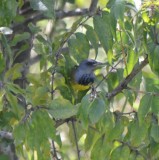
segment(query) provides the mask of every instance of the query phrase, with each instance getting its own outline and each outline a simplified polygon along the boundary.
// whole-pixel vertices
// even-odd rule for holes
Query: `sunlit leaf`
[[[13,33],[13,30],[7,27],[0,27],[0,33],[5,34],[3,35],[8,35]]]
[[[126,76],[130,74],[130,73],[133,69],[138,60],[138,54],[136,53],[132,50],[130,52],[129,50],[127,62],[124,72],[125,77]]]

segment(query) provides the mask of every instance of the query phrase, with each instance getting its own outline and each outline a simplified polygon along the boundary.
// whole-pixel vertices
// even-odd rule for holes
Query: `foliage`
[[[133,0],[110,0],[100,9],[95,10],[93,15],[87,14],[75,19],[70,28],[66,29],[67,20],[58,19],[57,16],[55,1],[51,0],[34,0],[30,2],[31,9],[43,16],[40,18],[42,25],[32,23],[27,24],[28,30],[22,33],[18,32],[14,32],[8,35],[8,29],[14,30],[19,23],[25,24],[26,17],[16,11],[24,7],[25,2],[22,0],[17,1],[13,0],[3,0],[0,5],[0,43],[1,45],[0,56],[0,127],[1,143],[0,148],[14,144],[16,151],[16,155],[22,159],[49,159],[58,157],[62,159],[77,159],[69,155],[69,149],[72,153],[76,147],[78,159],[82,159],[100,160],[109,159],[114,160],[118,159],[139,160],[150,159],[154,160],[159,158],[159,119],[159,83],[158,79],[159,73],[159,15],[159,1],[143,1],[140,10],[136,9]],[[74,91],[71,85],[71,72],[73,67],[88,57],[95,58],[107,64],[102,70],[98,68],[96,81],[92,89],[80,92]],[[39,71],[33,72],[25,70],[26,61],[17,63],[16,58],[20,56],[30,48],[28,40],[33,39],[33,50],[39,56],[39,62],[35,67],[39,68]],[[46,24],[46,19],[50,19],[53,23],[53,27],[50,34],[45,34],[41,26]],[[2,131],[8,133],[12,133],[10,139],[2,135]],[[0,158],[4,159],[8,159],[5,152],[0,149],[3,154]],[[76,1],[68,0],[66,2],[75,5]],[[65,130],[66,125],[69,129],[69,135]],[[17,80],[26,84],[23,86],[20,85]],[[66,1],[60,1],[63,7]],[[62,140],[66,137],[69,143]],[[19,44],[23,42],[20,48]],[[5,30],[1,31],[4,26]],[[62,127],[62,131],[58,128]],[[64,131],[65,135],[61,135]]]

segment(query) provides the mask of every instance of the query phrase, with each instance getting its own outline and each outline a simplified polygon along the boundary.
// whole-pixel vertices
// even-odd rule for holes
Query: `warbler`
[[[76,90],[80,91],[89,89],[91,85],[92,84],[93,84],[95,80],[95,76],[94,71],[96,69],[100,66],[104,64],[105,63],[98,62],[95,60],[91,59],[87,59],[83,61],[74,69],[72,76],[73,74],[72,80],[73,78],[72,85],[73,89]]]

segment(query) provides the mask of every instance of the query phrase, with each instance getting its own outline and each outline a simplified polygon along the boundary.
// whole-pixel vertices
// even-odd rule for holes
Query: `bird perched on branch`
[[[94,83],[95,79],[95,77],[94,70],[98,68],[104,64],[105,63],[98,62],[92,59],[87,59],[83,61],[73,70],[72,77],[72,85],[74,90],[76,90],[80,91],[89,89],[92,84]]]

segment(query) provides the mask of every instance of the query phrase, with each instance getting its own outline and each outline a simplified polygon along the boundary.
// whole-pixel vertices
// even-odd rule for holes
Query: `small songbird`
[[[98,62],[92,59],[87,59],[83,61],[74,69],[72,76],[73,75],[72,79],[73,79],[72,85],[74,90],[82,91],[83,90],[89,89],[92,84],[94,83],[95,79],[95,77],[94,70],[98,68],[98,67],[103,65],[105,63]]]

